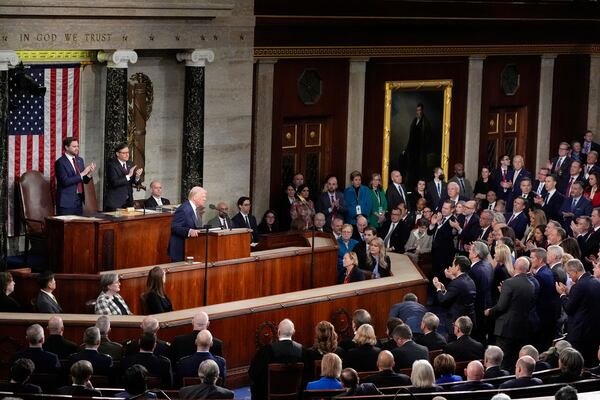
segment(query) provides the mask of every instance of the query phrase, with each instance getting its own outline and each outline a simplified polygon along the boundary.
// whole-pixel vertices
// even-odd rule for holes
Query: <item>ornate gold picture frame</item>
[[[392,168],[399,168],[405,177],[404,168],[408,173],[409,182],[405,182],[409,191],[413,191],[417,181],[415,169],[421,163],[414,161],[421,157],[421,151],[409,151],[409,135],[414,129],[415,123],[418,124],[415,112],[418,103],[423,105],[422,109],[426,117],[431,116],[432,122],[429,137],[422,137],[424,145],[433,147],[430,153],[422,157],[421,161],[426,157],[428,166],[420,169],[432,169],[427,171],[418,171],[422,174],[426,174],[426,180],[432,179],[433,167],[440,166],[448,178],[448,169],[450,134],[450,122],[453,80],[412,80],[410,81],[389,81],[385,83],[384,126],[382,167],[383,185],[386,189],[389,182],[389,173]],[[400,120],[401,115],[406,118]]]

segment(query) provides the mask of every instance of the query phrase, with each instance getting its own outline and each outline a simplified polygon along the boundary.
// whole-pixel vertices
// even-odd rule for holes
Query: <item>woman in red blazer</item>
[[[588,185],[584,193],[584,196],[589,199],[592,203],[592,207],[596,207],[600,206],[600,174],[596,172],[592,172],[589,176]]]

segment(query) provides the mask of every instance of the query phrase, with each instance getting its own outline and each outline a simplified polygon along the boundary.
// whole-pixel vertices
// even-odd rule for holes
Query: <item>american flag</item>
[[[9,73],[8,157],[8,235],[12,237],[15,233],[15,180],[27,171],[34,170],[40,171],[53,182],[54,178],[54,161],[62,155],[62,140],[68,136],[79,137],[79,123],[80,65],[33,65],[25,69],[25,73],[30,76],[40,85],[46,87],[45,96],[35,96],[18,89],[14,73]]]

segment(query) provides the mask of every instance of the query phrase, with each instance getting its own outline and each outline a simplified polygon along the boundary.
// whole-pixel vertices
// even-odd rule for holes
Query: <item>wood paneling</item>
[[[516,56],[514,57],[487,57],[484,61],[482,84],[481,122],[480,137],[480,152],[479,165],[487,165],[486,155],[487,137],[489,128],[487,116],[495,109],[506,108],[504,109],[526,107],[527,113],[526,117],[527,123],[525,135],[526,139],[526,154],[522,154],[525,159],[525,168],[529,170],[535,169],[535,161],[539,94],[540,56]],[[507,64],[515,64],[520,76],[520,87],[514,96],[506,96],[502,90],[500,76],[502,71]],[[499,166],[489,166],[494,169]]]
[[[467,86],[468,72],[468,58],[442,58],[437,59],[383,59],[371,60],[367,65],[365,103],[365,117],[363,147],[363,176],[368,176],[374,172],[381,172],[383,148],[383,129],[385,82],[390,81],[415,80],[453,79],[450,136],[450,153],[449,166],[464,159],[464,135],[466,115]]]
[[[323,170],[322,174],[334,173],[341,179],[345,173],[345,166],[348,86],[349,72],[348,60],[308,59],[296,59],[292,60],[281,60],[276,63],[274,72],[273,125],[271,169],[271,208],[275,206],[283,195],[282,186],[288,182],[283,182],[280,172],[282,169],[282,132],[290,120],[326,120],[328,132],[322,134],[331,136],[329,143],[324,142],[321,151],[323,155],[322,164],[331,166],[328,171]],[[316,70],[322,81],[322,94],[317,102],[311,105],[304,105],[298,95],[298,79],[306,68]]]
[[[589,72],[590,57],[586,55],[562,55],[555,58],[554,78],[552,102],[552,121],[551,128],[550,157],[557,155],[558,144],[562,141],[583,140],[583,135],[587,128],[589,84]]]

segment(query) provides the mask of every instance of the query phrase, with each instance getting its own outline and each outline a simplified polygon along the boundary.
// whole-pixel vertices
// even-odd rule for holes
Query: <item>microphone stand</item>
[[[204,276],[204,280],[203,305],[206,306],[207,304],[207,297],[208,277],[208,272],[209,248],[208,244],[209,238],[209,230],[212,226],[208,224],[202,227],[205,231],[205,263]]]
[[[311,289],[314,288],[314,263],[315,243],[316,228],[313,223],[312,229],[311,227],[312,233],[311,251],[310,266],[310,285]]]

